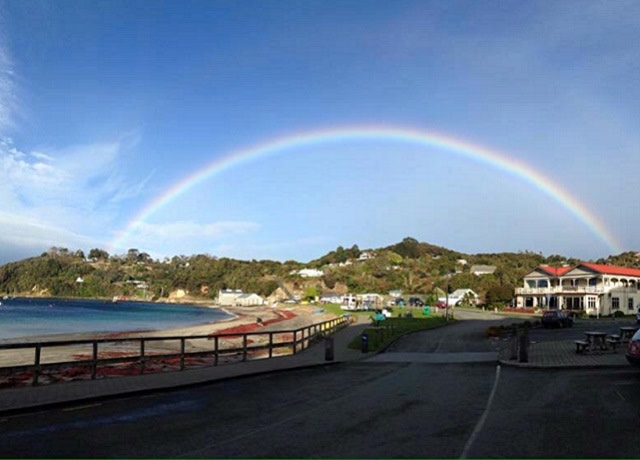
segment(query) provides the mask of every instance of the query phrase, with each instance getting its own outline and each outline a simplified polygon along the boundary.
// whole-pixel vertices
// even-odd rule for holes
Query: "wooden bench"
[[[607,337],[606,340],[607,345],[611,346],[614,353],[616,352],[616,346],[621,343],[621,340],[619,335],[614,334]]]
[[[582,353],[586,351],[588,351],[589,347],[589,342],[588,342],[584,340],[575,340],[576,348],[576,353]]]

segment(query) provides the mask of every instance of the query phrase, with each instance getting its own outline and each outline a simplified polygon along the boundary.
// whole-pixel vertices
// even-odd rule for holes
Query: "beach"
[[[276,334],[277,331],[293,330],[319,323],[335,318],[334,314],[329,313],[315,306],[293,305],[285,307],[225,307],[224,311],[232,315],[230,319],[184,327],[156,330],[128,332],[59,334],[11,341],[15,343],[35,343],[42,342],[105,339],[132,339],[115,343],[100,344],[99,359],[137,356],[140,351],[140,341],[133,339],[140,338],[186,337],[185,351],[189,353],[206,351],[211,352],[213,348],[213,336],[220,334],[233,334],[219,339],[219,347],[224,348],[236,348],[242,345],[241,333],[272,332],[276,342],[290,340],[291,334]],[[90,360],[92,355],[92,344],[58,347],[43,347],[41,358],[42,364]],[[34,364],[34,348],[29,349],[5,350],[0,351],[0,368],[14,366],[28,366]],[[151,340],[145,342],[145,356],[176,353],[180,352],[181,340]],[[5,386],[2,382],[21,380],[28,381],[33,374],[27,370],[20,375],[11,375],[0,378],[0,386]],[[250,336],[249,345],[263,345],[268,343],[269,334]],[[65,375],[73,377],[77,371],[56,371],[57,376],[50,376],[50,380],[68,380]],[[189,358],[190,364],[211,365],[213,357],[203,358]],[[133,366],[120,366],[113,375],[126,375]],[[222,357],[221,363],[237,361],[237,353]],[[156,366],[161,370],[170,368],[172,363],[161,358],[161,363]],[[252,353],[251,359],[263,358],[264,352],[257,351]],[[290,352],[276,349],[274,355]],[[195,336],[206,336],[205,338],[187,339]],[[146,371],[153,371],[152,367],[148,366]],[[136,372],[139,367],[136,363]]]

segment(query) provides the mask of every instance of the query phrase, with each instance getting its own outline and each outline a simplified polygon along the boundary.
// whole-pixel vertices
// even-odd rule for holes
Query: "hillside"
[[[206,255],[178,256],[162,261],[153,260],[145,253],[132,248],[125,256],[111,256],[102,250],[92,249],[87,258],[82,251],[72,252],[64,248],[53,248],[40,256],[0,266],[0,291],[1,295],[110,298],[114,296],[143,299],[167,299],[171,293],[183,292],[193,299],[214,299],[220,289],[233,288],[281,299],[294,295],[304,298],[318,296],[329,291],[345,293],[386,292],[398,288],[407,293],[430,295],[436,288],[445,289],[471,288],[486,298],[488,303],[508,302],[515,286],[520,285],[525,274],[540,264],[573,264],[579,262],[559,255],[545,256],[531,252],[484,254],[465,254],[405,237],[401,242],[382,248],[362,250],[356,245],[348,249],[339,247],[322,257],[307,264],[290,261],[284,263],[266,260],[243,261]],[[594,261],[640,268],[640,260],[635,252],[629,252]],[[472,265],[492,265],[498,267],[494,273],[480,276],[470,273]],[[305,267],[323,271],[323,276],[308,278],[296,273]]]

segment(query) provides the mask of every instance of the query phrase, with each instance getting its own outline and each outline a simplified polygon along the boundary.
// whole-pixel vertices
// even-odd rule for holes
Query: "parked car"
[[[444,309],[445,307],[446,309],[446,303],[443,301],[437,301],[436,306],[436,307]]]
[[[424,305],[424,303],[420,298],[416,297],[410,297],[409,300],[409,304],[410,306],[419,307],[423,307]]]
[[[632,337],[629,343],[626,354],[626,358],[629,363],[635,366],[640,366],[640,330],[638,330]]]
[[[561,328],[566,327],[573,327],[573,319],[564,312],[559,310],[550,310],[544,312],[541,321],[542,326],[546,328],[553,327]]]

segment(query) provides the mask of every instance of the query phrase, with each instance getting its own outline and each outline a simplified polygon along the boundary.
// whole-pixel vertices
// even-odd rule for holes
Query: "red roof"
[[[542,265],[538,267],[538,268],[543,271],[550,275],[557,277],[563,275],[573,268],[573,267],[566,266],[568,267],[555,267],[544,265]]]
[[[624,267],[609,265],[589,263],[581,263],[580,266],[583,266],[593,271],[604,274],[624,276],[640,277],[640,269]]]
[[[539,266],[538,269],[552,276],[557,277],[562,276],[574,268],[583,267],[595,272],[602,274],[625,276],[640,277],[640,269],[616,266],[612,265],[598,264],[583,262],[574,267],[555,267],[544,265]]]

